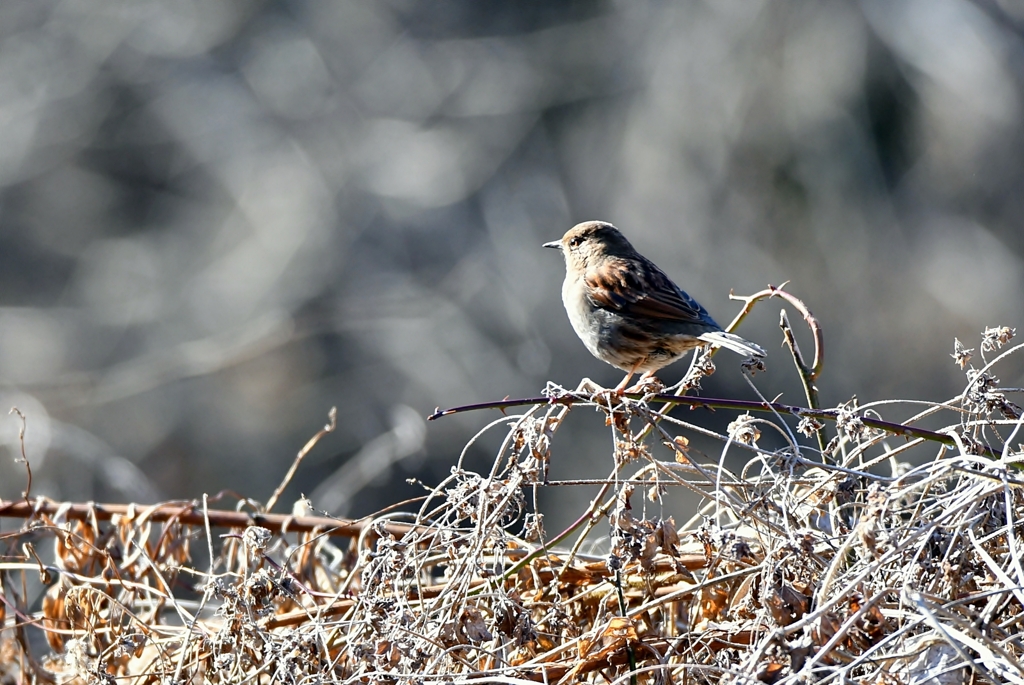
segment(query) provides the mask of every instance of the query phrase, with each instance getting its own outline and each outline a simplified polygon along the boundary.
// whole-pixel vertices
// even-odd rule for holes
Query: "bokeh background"
[[[889,398],[947,399],[963,388],[964,376],[949,358],[955,336],[974,348],[984,326],[1024,326],[1024,4],[1018,0],[713,1],[680,3],[628,1],[538,2],[370,0],[267,2],[18,0],[0,5],[0,407],[24,412],[35,493],[76,500],[154,501],[228,490],[265,501],[302,445],[338,407],[339,427],[312,452],[287,493],[339,514],[360,515],[417,493],[408,476],[435,483],[446,475],[470,436],[498,414],[470,414],[427,424],[422,418],[436,407],[538,393],[548,380],[574,387],[583,376],[612,385],[621,374],[589,356],[571,331],[560,303],[561,259],[539,246],[583,219],[609,219],[725,324],[739,307],[727,295],[788,281],[824,324],[828,359],[820,385],[824,403]],[[609,471],[608,434],[598,415],[579,410],[556,440],[552,477],[602,477]],[[755,379],[764,394],[803,401],[777,327],[779,304],[761,304],[739,332],[770,349],[769,371]],[[18,496],[24,486],[15,415],[0,418],[0,497]],[[723,352],[703,394],[752,397],[734,356]],[[576,516],[593,492],[569,487],[541,494],[553,522]],[[467,466],[485,468],[492,457],[497,435],[467,452]],[[661,374],[675,382],[687,367],[681,362]],[[703,417],[721,427],[732,417]]]

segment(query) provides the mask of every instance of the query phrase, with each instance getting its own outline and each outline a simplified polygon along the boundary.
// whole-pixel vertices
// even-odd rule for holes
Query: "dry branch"
[[[214,528],[244,528],[255,525],[277,533],[286,532],[306,533],[313,532],[335,537],[359,537],[375,522],[370,519],[355,520],[313,516],[299,516],[240,511],[216,510],[203,510],[200,504],[194,502],[178,503],[169,502],[152,505],[137,504],[83,503],[58,502],[41,498],[27,500],[7,501],[0,499],[0,517],[32,519],[40,515],[57,516],[67,520],[82,521],[110,521],[116,517],[131,520],[159,522],[174,522],[187,525],[203,526],[207,521]],[[391,534],[404,535],[416,526],[392,522],[378,524]]]
[[[458,464],[401,523],[386,515],[357,521],[267,514],[258,502],[243,501],[251,511],[210,510],[197,503],[172,502],[149,506],[58,503],[39,498],[0,503],[0,517],[23,517],[23,526],[0,536],[6,548],[0,563],[0,679],[40,683],[157,682],[223,683],[604,682],[780,683],[907,682],[926,673],[949,682],[1024,682],[1024,561],[1024,485],[1015,469],[1024,452],[1017,438],[1023,420],[992,374],[1018,347],[969,372],[968,387],[957,400],[934,404],[901,423],[880,418],[900,402],[820,409],[664,394],[612,396],[608,391],[550,388],[547,396],[459,408],[526,408],[487,426],[505,435],[489,473],[475,473]],[[609,471],[591,504],[567,530],[549,537],[531,494],[547,486],[547,467],[561,426],[582,408],[603,413],[612,432]],[[724,434],[665,412],[667,404],[768,412],[761,418],[741,413]],[[827,460],[780,421],[785,416],[836,422]],[[694,518],[681,525],[657,511],[679,486],[703,498]],[[722,453],[704,457],[688,447],[692,432],[720,439]],[[726,468],[726,455],[740,447],[749,460],[735,473]],[[934,432],[914,425],[945,413],[950,425]],[[781,450],[761,447],[765,430],[785,437]],[[609,523],[608,536],[593,540],[600,519]],[[50,651],[41,650],[31,632],[40,630]],[[602,550],[599,556],[582,554],[586,542]],[[812,425],[797,427],[804,439],[816,434]],[[895,435],[910,439],[893,448],[886,442]],[[353,539],[343,549],[332,542],[341,536]]]

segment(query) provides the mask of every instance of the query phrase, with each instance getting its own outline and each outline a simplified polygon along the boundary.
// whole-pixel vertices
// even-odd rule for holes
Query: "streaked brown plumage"
[[[629,373],[620,388],[638,371],[652,373],[676,360],[695,347],[706,345],[724,347],[740,354],[760,357],[766,355],[762,347],[722,330],[703,307],[670,280],[663,271],[636,251],[625,237],[612,224],[592,220],[571,228],[559,241],[547,242],[544,247],[559,248],[565,257],[566,275],[562,289],[562,298],[572,326],[589,351],[600,359]]]

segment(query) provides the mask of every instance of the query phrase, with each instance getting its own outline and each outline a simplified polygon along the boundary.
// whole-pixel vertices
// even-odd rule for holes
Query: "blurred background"
[[[559,255],[539,247],[582,220],[608,219],[726,325],[739,307],[727,297],[787,281],[823,323],[828,355],[820,386],[823,404],[893,398],[944,400],[961,391],[965,378],[949,357],[955,336],[974,348],[984,326],[1024,326],[1024,2],[1017,0],[615,2],[353,1],[259,2],[28,0],[0,4],[0,481],[0,497],[18,496],[24,486],[14,405],[25,414],[34,493],[63,499],[150,502],[228,490],[265,501],[305,442],[338,407],[338,429],[318,444],[287,491],[284,508],[302,492],[336,514],[361,515],[423,491],[404,482],[413,475],[432,485],[445,477],[472,435],[499,414],[475,413],[424,423],[435,407],[538,394],[548,380],[573,388],[585,376],[612,386],[622,374],[588,355],[569,326],[558,295],[564,269]],[[608,436],[600,415],[580,409],[557,437],[551,477],[603,477],[611,470]],[[768,372],[754,379],[765,396],[804,402],[777,327],[780,303],[762,303],[738,332],[769,349]],[[734,354],[722,353],[704,396],[753,397]],[[542,492],[552,526],[577,516],[594,493],[584,487]],[[487,469],[502,430],[468,451],[466,467]],[[722,429],[733,417],[721,412],[699,418]],[[673,383],[687,370],[680,362],[659,374]]]

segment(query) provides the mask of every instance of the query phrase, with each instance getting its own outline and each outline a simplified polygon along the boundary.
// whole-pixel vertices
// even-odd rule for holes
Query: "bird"
[[[566,273],[561,292],[562,300],[572,327],[586,347],[594,356],[628,373],[616,389],[621,394],[634,374],[641,371],[647,377],[683,356],[690,350],[702,346],[722,347],[745,356],[764,357],[766,353],[762,347],[722,329],[702,306],[674,283],[659,267],[638,252],[614,225],[602,221],[587,221],[576,225],[565,233],[560,240],[545,243],[543,247],[561,250],[565,261]]]

